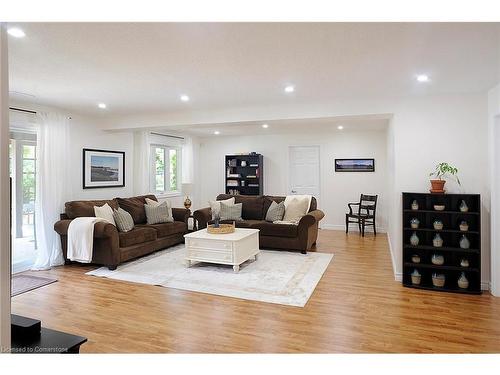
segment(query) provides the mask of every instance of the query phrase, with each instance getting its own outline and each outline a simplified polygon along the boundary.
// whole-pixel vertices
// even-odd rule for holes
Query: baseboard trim
[[[341,231],[345,231],[345,223],[344,225],[328,224],[320,224],[320,229],[334,230]],[[358,228],[353,225],[349,227],[349,232],[359,232]],[[381,227],[377,227],[377,233],[387,233],[385,228]],[[364,233],[372,233],[372,229],[370,228]]]
[[[488,281],[481,281],[481,290],[488,291],[492,290],[491,289],[491,283]]]

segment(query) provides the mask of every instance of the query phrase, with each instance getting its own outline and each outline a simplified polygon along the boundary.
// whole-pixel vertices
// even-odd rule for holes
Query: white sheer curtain
[[[37,169],[35,217],[37,244],[37,258],[33,267],[34,270],[44,270],[64,263],[59,235],[54,230],[54,223],[59,220],[59,215],[64,209],[64,204],[68,196],[68,182],[70,178],[68,172],[69,126],[67,117],[61,114],[38,112],[37,117]]]
[[[192,184],[194,177],[194,157],[193,140],[190,136],[186,136],[183,143],[182,148],[182,184]]]
[[[149,184],[150,178],[149,173],[150,169],[149,154],[149,131],[136,131],[134,134],[134,158],[133,189],[135,195],[144,195],[150,193],[150,188]]]

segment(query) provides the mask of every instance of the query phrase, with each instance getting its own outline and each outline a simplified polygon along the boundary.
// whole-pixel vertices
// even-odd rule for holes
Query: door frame
[[[321,145],[317,144],[293,144],[288,146],[287,161],[287,196],[290,191],[291,194],[291,170],[290,159],[291,149],[297,147],[314,147],[318,149],[318,196],[314,196],[319,206],[319,204],[321,197],[321,186],[322,182],[321,173]]]

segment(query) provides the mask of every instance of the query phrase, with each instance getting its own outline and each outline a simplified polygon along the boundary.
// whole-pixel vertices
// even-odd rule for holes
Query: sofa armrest
[[[103,222],[99,221],[101,222],[96,222],[94,225],[94,237],[97,238],[110,238],[114,236],[118,236],[118,230],[115,225],[111,224],[107,222]]]
[[[318,222],[325,216],[323,212],[320,210],[313,210],[301,218],[299,222],[299,226],[304,226],[308,227]]]
[[[206,228],[208,222],[212,219],[211,209],[212,208],[209,207],[197,210],[193,213],[193,218],[197,221],[198,229],[201,229]]]
[[[186,224],[188,223],[188,219],[190,215],[190,211],[189,209],[181,208],[172,208],[172,213],[174,220],[174,221],[178,221],[185,222]]]
[[[66,219],[65,220],[61,220],[57,221],[54,225],[54,229],[58,234],[62,236],[66,236],[68,231],[69,224],[70,224],[72,220]]]

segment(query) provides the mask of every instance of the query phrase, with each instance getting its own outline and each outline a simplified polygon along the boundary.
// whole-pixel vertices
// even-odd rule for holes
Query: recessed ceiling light
[[[219,135],[220,133],[220,131],[216,131],[218,130],[214,131],[214,135]]]
[[[293,85],[289,85],[285,87],[284,91],[288,93],[290,93],[294,92],[295,89]]]
[[[7,30],[8,34],[12,36],[17,38],[21,38],[25,37],[25,32],[21,29],[20,28],[12,27]]]
[[[267,124],[262,124],[262,128],[267,128],[270,126]]]
[[[336,129],[341,130],[345,128],[341,125],[340,125],[336,127],[338,128]]]
[[[108,106],[104,103],[99,103],[98,106],[100,109],[106,109],[107,107]]]
[[[187,95],[181,95],[180,97],[181,101],[186,102],[190,100],[189,96]]]
[[[416,78],[418,82],[427,82],[429,81],[429,77],[428,76],[424,74],[420,74],[419,76],[418,74]]]

